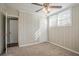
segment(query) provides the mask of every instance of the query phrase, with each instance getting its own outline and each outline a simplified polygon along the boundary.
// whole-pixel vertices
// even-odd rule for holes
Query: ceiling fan
[[[33,3],[31,4],[43,7],[39,9],[34,12],[38,12],[42,10],[46,13],[49,13],[51,8],[62,8],[62,6],[50,6],[50,4],[48,3],[38,4],[40,3]]]

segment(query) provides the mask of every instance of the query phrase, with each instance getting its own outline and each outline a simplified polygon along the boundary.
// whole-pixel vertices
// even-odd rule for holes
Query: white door
[[[10,43],[18,43],[18,20],[10,20]]]

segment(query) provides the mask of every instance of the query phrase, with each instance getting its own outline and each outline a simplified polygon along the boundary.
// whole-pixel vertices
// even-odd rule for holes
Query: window
[[[70,26],[71,24],[71,10],[69,9],[70,10],[66,10],[58,14],[58,26]]]
[[[52,27],[57,26],[57,15],[53,15],[55,16],[52,16],[48,19],[50,19],[49,21],[49,25],[50,27],[54,26]]]
[[[54,15],[49,17],[49,25],[50,27],[61,26],[71,26],[71,20],[72,22],[71,17],[71,9],[66,9],[68,10],[64,10],[64,11]]]

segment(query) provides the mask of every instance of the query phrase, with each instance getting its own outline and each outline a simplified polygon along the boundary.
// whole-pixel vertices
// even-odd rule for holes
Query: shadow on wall
[[[47,20],[46,19],[44,19],[40,21],[40,26],[39,29],[36,31],[34,36],[35,36],[35,41],[39,40],[39,38],[42,40],[43,39],[44,40],[42,37],[44,36],[45,37],[44,35],[46,35],[47,34]],[[41,38],[40,37],[41,37]]]

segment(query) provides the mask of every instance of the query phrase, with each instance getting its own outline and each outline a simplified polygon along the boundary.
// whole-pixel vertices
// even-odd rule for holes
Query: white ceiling
[[[9,3],[5,5],[9,6],[8,7],[16,9],[16,10],[29,12],[38,14],[42,14],[44,15],[46,14],[42,11],[38,12],[34,12],[42,7],[35,5],[34,5],[30,3]],[[62,6],[62,8],[60,9],[55,9],[55,8],[50,11],[52,12],[48,14],[50,14],[54,13],[67,7],[73,4],[65,3],[52,3],[49,5],[55,5]]]

